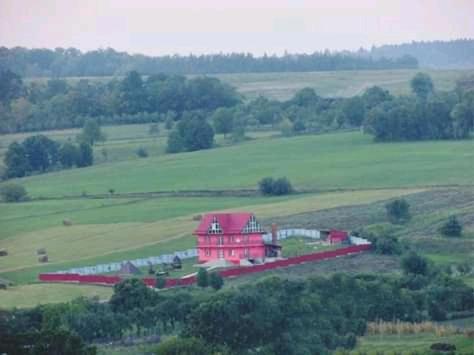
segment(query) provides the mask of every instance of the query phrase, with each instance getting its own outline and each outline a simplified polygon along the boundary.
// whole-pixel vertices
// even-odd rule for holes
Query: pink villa
[[[274,257],[279,255],[281,247],[276,244],[276,227],[272,227],[272,243],[265,243],[263,239],[265,232],[252,213],[243,212],[241,213],[214,213],[206,214],[202,219],[198,227],[194,232],[197,237],[198,263],[203,263],[216,260],[225,260],[236,264],[240,264],[242,260],[248,260],[252,262],[262,262],[267,257]]]

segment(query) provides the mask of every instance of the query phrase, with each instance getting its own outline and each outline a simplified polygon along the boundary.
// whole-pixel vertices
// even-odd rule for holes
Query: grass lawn
[[[55,284],[30,284],[10,287],[6,290],[0,290],[0,308],[6,309],[15,307],[20,308],[32,307],[41,304],[65,302],[81,296],[90,297],[97,297],[104,300],[109,299],[113,292],[112,287],[107,287],[87,285]]]
[[[394,188],[433,185],[472,184],[474,173],[474,140],[401,143],[374,143],[370,137],[357,132],[256,140],[233,146],[210,150],[113,163],[34,176],[15,180],[25,186],[31,196],[56,196],[106,193],[111,187],[118,193],[169,190],[217,189],[256,188],[258,180],[266,176],[287,176],[297,188],[328,189]]]
[[[405,355],[409,355],[413,351],[418,351],[422,353],[428,352],[432,343],[440,342],[454,344],[457,349],[457,353],[472,354],[474,346],[474,340],[463,335],[438,336],[433,333],[421,333],[419,334],[387,335],[375,335],[365,336],[358,339],[358,344],[355,350],[351,351],[351,355],[356,355],[363,351],[369,355],[375,355],[379,352],[383,352],[387,355],[391,355],[396,353]]]

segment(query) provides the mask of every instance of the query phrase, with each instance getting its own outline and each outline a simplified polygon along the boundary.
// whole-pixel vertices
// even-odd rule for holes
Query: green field
[[[438,336],[433,333],[421,333],[419,334],[387,335],[375,335],[365,336],[358,339],[358,344],[355,350],[350,352],[351,355],[356,355],[362,352],[368,355],[375,355],[381,352],[386,355],[394,355],[398,354],[405,355],[411,354],[412,351],[417,351],[423,354],[429,352],[431,344],[440,342],[454,344],[459,354],[473,354],[474,343],[473,339],[463,335]]]
[[[16,180],[25,186],[32,197],[45,197],[88,194],[104,194],[112,187],[117,193],[143,192],[171,190],[221,189],[256,188],[257,182],[264,176],[287,176],[296,187],[322,190],[337,189],[395,188],[434,185],[465,185],[474,183],[474,140],[406,143],[374,143],[370,137],[357,132],[287,138],[274,138],[260,139],[239,145],[209,150],[108,164],[103,164],[87,168],[69,170],[24,178]]]
[[[279,100],[286,100],[290,98],[299,90],[306,87],[312,87],[318,95],[331,97],[336,96],[346,97],[361,94],[369,87],[376,85],[389,90],[394,95],[407,94],[410,90],[410,81],[415,74],[421,71],[430,75],[436,88],[441,91],[450,90],[454,88],[456,80],[469,73],[474,73],[474,70],[437,70],[418,69],[414,70],[369,70],[347,71],[311,72],[287,73],[246,73],[213,75],[234,86],[248,99],[252,99],[260,95]]]

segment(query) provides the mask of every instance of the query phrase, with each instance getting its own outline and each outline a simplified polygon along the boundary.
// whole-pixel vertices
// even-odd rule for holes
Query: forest
[[[257,57],[249,53],[240,53],[197,55],[182,56],[178,55],[155,57],[140,55],[132,55],[109,48],[83,52],[75,48],[37,49],[30,49],[19,47],[12,48],[0,47],[0,70],[10,70],[26,77],[63,77],[108,76],[123,75],[129,71],[135,70],[147,75],[162,73],[171,74],[195,74],[267,72],[291,72],[349,70],[412,69],[418,67],[418,62],[413,56],[403,55],[392,58],[380,57],[376,59],[371,57],[364,52],[362,56],[356,52],[332,52],[326,51],[309,54],[286,54],[282,56],[268,55]]]
[[[0,314],[0,327],[5,331],[0,351],[14,354],[20,349],[34,344],[31,353],[40,355],[42,347],[48,347],[64,354],[95,354],[93,344],[108,342],[131,336],[154,336],[173,335],[179,337],[161,343],[156,350],[156,354],[252,354],[256,352],[264,354],[327,354],[336,348],[351,349],[357,344],[357,337],[365,333],[369,321],[398,319],[402,321],[417,322],[425,320],[442,320],[460,315],[474,307],[473,289],[453,279],[440,268],[431,264],[424,258],[412,252],[405,255],[401,261],[404,272],[403,276],[349,275],[336,274],[329,278],[318,277],[305,280],[293,281],[270,277],[242,287],[218,290],[196,287],[166,292],[156,292],[148,288],[138,279],[127,280],[115,286],[113,296],[107,304],[81,298],[68,303],[39,306],[32,309],[5,311]],[[182,349],[190,345],[187,353]]]

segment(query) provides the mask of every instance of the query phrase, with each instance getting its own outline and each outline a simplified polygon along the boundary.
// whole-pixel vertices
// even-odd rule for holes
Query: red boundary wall
[[[294,257],[269,263],[250,266],[223,270],[219,272],[222,277],[235,277],[247,274],[261,272],[278,268],[301,264],[304,263],[324,260],[361,252],[367,251],[371,249],[371,244],[363,245],[351,246],[324,252],[318,252]],[[112,286],[120,282],[122,278],[118,276],[92,275],[43,273],[38,276],[39,280],[45,282],[71,283],[90,284],[107,285]],[[172,278],[166,279],[165,287],[187,286],[196,283],[196,276],[181,278]],[[143,280],[147,286],[155,286],[155,278],[144,278]]]

